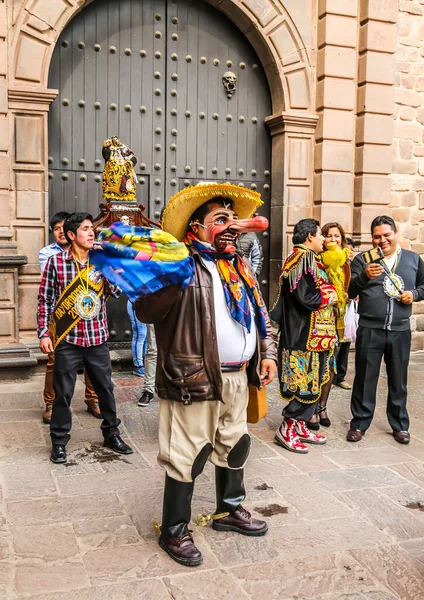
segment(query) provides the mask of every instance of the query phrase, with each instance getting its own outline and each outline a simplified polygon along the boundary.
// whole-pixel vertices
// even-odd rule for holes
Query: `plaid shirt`
[[[38,338],[49,337],[49,326],[56,302],[64,290],[78,274],[77,266],[70,249],[50,257],[46,264],[40,286],[38,300]],[[90,320],[81,319],[71,331],[63,338],[68,343],[85,347],[104,343],[109,337],[106,312],[106,301],[108,294],[118,298],[121,292],[119,288],[108,283],[99,272],[96,273],[104,279],[105,290],[100,299],[101,307],[98,316]],[[82,280],[85,276],[86,267],[82,267]]]

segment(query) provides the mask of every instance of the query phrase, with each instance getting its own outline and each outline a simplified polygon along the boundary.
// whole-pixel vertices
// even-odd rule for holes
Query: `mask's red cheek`
[[[228,225],[226,224],[216,225],[218,224],[211,224],[208,228],[208,233],[209,243],[214,244],[216,237],[225,231],[228,227]]]

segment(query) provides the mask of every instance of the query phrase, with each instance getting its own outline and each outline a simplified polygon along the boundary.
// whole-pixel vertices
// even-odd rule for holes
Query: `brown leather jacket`
[[[212,277],[195,249],[190,249],[195,265],[195,279],[183,292],[177,284],[170,286],[137,301],[135,305],[138,318],[145,323],[153,323],[155,327],[158,355],[156,382],[157,393],[161,399],[180,401],[190,405],[193,401],[222,400],[222,381],[215,325],[213,286]],[[264,359],[278,360],[270,322],[267,314],[267,325],[268,335],[263,341],[258,338],[257,349],[249,364],[247,372],[249,382],[260,388],[260,362]]]

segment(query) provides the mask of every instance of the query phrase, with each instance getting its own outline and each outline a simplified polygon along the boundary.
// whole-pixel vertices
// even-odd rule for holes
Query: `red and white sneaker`
[[[309,451],[308,447],[302,443],[298,436],[295,428],[296,422],[292,419],[285,418],[280,426],[277,430],[275,436],[275,442],[283,447],[288,450],[293,452],[305,454]]]
[[[297,421],[295,427],[296,432],[299,438],[303,442],[318,445],[322,445],[326,443],[326,437],[322,435],[316,434],[307,427],[305,421]]]

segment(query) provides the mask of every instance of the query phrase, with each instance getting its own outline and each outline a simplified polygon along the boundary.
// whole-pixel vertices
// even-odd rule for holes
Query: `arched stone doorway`
[[[272,101],[272,112],[267,119],[272,135],[272,172],[270,274],[271,299],[277,283],[285,239],[285,227],[313,210],[311,197],[313,137],[317,119],[314,113],[313,81],[308,50],[312,45],[312,14],[310,22],[309,42],[281,3],[268,0],[210,0],[209,3],[228,16],[246,36],[259,56],[269,84]],[[28,256],[28,265],[21,268],[19,295],[20,306],[19,327],[24,337],[32,337],[35,329],[35,308],[38,289],[37,250],[47,241],[48,191],[47,113],[58,91],[47,88],[48,76],[51,59],[56,42],[68,22],[89,3],[81,0],[26,0],[16,17],[15,32],[10,51],[9,109],[11,114],[11,146],[15,152],[11,158],[12,180],[12,192],[16,194],[16,216],[13,223],[20,252]],[[296,12],[301,4],[310,7],[314,4],[309,0],[300,0],[300,4],[286,1]]]

